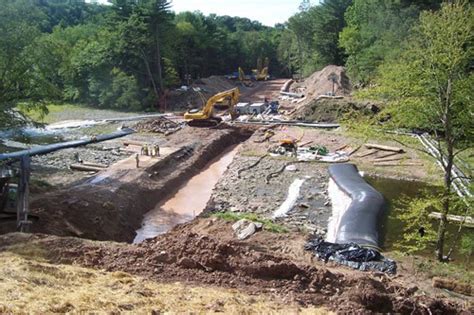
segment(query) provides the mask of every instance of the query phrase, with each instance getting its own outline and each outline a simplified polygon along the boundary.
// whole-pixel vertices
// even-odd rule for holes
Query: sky
[[[185,11],[200,11],[206,15],[213,13],[220,15],[224,15],[246,17],[252,20],[256,20],[267,26],[273,26],[278,23],[283,23],[287,21],[289,17],[298,12],[298,8],[302,1],[300,0],[171,0],[172,10],[178,13]],[[98,0],[99,3],[106,3],[108,0]],[[317,2],[313,0],[312,3]]]
[[[300,0],[172,0],[172,10],[176,12],[189,11],[200,11],[206,15],[213,13],[220,15],[224,15],[246,17],[252,20],[256,20],[267,26],[273,26],[277,23],[283,23],[287,21],[289,17],[296,13],[301,2]]]

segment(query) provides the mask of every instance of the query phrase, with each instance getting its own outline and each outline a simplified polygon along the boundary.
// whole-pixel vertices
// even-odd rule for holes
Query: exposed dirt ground
[[[323,307],[342,313],[393,312],[407,314],[455,314],[472,312],[472,300],[447,298],[441,290],[431,288],[427,279],[414,277],[409,268],[401,267],[399,275],[392,277],[379,273],[359,272],[318,262],[303,248],[309,233],[324,234],[331,209],[326,194],[328,164],[316,162],[297,162],[295,158],[284,156],[262,158],[270,147],[278,146],[281,139],[296,139],[301,146],[324,145],[332,152],[340,148],[348,153],[360,148],[350,159],[362,170],[372,174],[413,179],[425,179],[430,176],[425,166],[379,167],[373,166],[373,159],[382,156],[381,152],[367,156],[368,149],[360,145],[366,142],[346,135],[342,130],[329,131],[285,126],[273,128],[274,136],[264,141],[265,128],[257,130],[223,126],[213,129],[187,127],[169,136],[134,135],[133,139],[150,141],[154,136],[166,154],[159,158],[142,160],[140,169],[135,168],[133,156],[88,179],[57,190],[34,195],[31,207],[34,217],[33,234],[10,233],[0,236],[0,263],[18,263],[27,270],[66,270],[51,276],[57,278],[68,271],[82,273],[81,278],[91,277],[88,286],[100,280],[103,286],[115,288],[120,297],[129,294],[148,298],[117,304],[105,302],[96,309],[111,311],[151,311],[146,303],[158,303],[157,311],[187,311],[199,302],[198,311],[207,312],[291,313],[308,311],[307,306]],[[144,214],[172,194],[184,183],[203,169],[206,164],[230,146],[242,142],[239,152],[214,189],[204,213],[191,222],[177,226],[168,233],[135,245],[120,242],[131,242]],[[274,220],[288,231],[273,234],[267,227],[244,241],[236,240],[230,222],[216,217],[213,212],[226,211],[236,214],[254,214],[269,219],[286,198],[289,186],[297,179],[304,179],[296,206],[284,217]],[[45,312],[56,311],[51,305],[58,305],[58,312],[85,310],[90,295],[82,293],[80,298],[59,299],[38,307]],[[253,90],[243,92],[243,100],[257,101],[264,97],[275,97],[284,80],[258,83]],[[14,302],[10,304],[0,299],[0,312],[15,312],[27,303],[18,289],[0,285],[0,293],[6,292]],[[163,284],[163,290],[177,290],[188,304],[153,296],[156,285]],[[30,281],[39,287],[27,290],[29,298],[42,289],[41,284],[54,280],[35,277]],[[19,272],[9,268],[0,280],[19,279]],[[412,149],[405,148],[412,162],[427,163]],[[0,233],[13,232],[14,226],[0,225]],[[194,288],[205,288],[201,296],[196,298]],[[292,170],[283,170],[287,165],[295,165]],[[215,296],[217,290],[222,290],[222,297]],[[87,268],[73,271],[72,267]],[[29,257],[35,261],[24,262]],[[84,284],[77,282],[84,290]]]
[[[230,145],[239,142],[249,135],[244,129],[202,129],[190,127],[186,130],[177,132],[169,137],[165,148],[172,148],[173,153],[165,157],[159,158],[147,167],[136,168],[134,162],[130,160],[129,167],[124,169],[120,165],[114,166],[83,183],[55,191],[34,196],[31,205],[31,213],[36,220],[31,232],[40,232],[58,235],[69,235],[102,240],[130,241],[134,238],[135,231],[140,225],[142,217],[146,212],[150,210],[161,200],[171,193],[182,183],[189,179],[205,166],[207,162]],[[15,229],[14,224],[9,225],[1,224],[0,228],[2,232],[7,232]]]
[[[26,248],[34,248],[43,252],[43,257],[50,263],[72,264],[101,269],[111,272],[122,271],[156,281],[169,283],[178,281],[193,285],[207,285],[218,287],[237,289],[248,294],[271,296],[289,304],[296,302],[302,305],[326,306],[338,312],[395,312],[407,314],[455,314],[460,312],[463,307],[460,303],[437,297],[431,297],[417,293],[417,288],[408,286],[398,279],[394,280],[382,274],[349,272],[345,270],[332,270],[317,263],[305,263],[302,258],[293,260],[279,250],[272,250],[267,247],[270,241],[276,248],[283,240],[269,234],[262,241],[240,242],[222,237],[226,233],[231,233],[229,227],[218,220],[207,219],[207,226],[220,226],[210,232],[219,234],[196,233],[189,225],[180,225],[169,233],[138,245],[93,242],[75,238],[61,238],[42,235],[30,235],[12,234],[0,237],[0,244],[2,251],[20,252]]]

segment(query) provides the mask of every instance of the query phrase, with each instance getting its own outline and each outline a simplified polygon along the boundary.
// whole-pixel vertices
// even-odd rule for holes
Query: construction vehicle
[[[244,71],[240,66],[238,69],[238,74],[239,74],[238,78],[240,83],[244,86],[248,87],[252,86],[252,83],[250,78],[246,76]]]
[[[189,126],[204,127],[210,127],[218,125],[222,120],[220,117],[214,116],[214,109],[217,107],[223,108],[224,107],[229,110],[232,121],[238,116],[235,110],[235,106],[238,102],[240,97],[240,92],[238,88],[234,88],[229,90],[218,93],[208,99],[204,105],[202,109],[191,109],[183,115]]]
[[[269,79],[268,69],[269,65],[269,59],[270,58],[266,57],[263,64],[262,63],[262,59],[260,58],[258,58],[257,63],[257,69],[253,69],[252,71],[254,79],[258,81],[267,80]]]

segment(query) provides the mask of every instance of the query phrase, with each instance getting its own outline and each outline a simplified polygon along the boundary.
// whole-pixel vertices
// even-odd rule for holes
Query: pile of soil
[[[307,121],[320,122],[335,123],[349,114],[354,113],[365,116],[370,116],[379,112],[379,105],[366,101],[357,101],[350,98],[336,99],[327,99],[324,98],[312,101],[299,108],[292,116],[296,119],[301,119]]]
[[[13,244],[28,242],[44,251],[49,260],[56,263],[77,264],[87,267],[102,269],[109,271],[124,271],[150,279],[168,282],[177,281],[188,283],[195,283],[242,289],[244,292],[257,294],[261,293],[278,295],[284,301],[296,301],[305,305],[327,306],[334,311],[345,312],[392,312],[408,314],[454,314],[462,311],[462,306],[454,302],[416,294],[417,288],[406,288],[383,274],[336,272],[322,266],[294,262],[286,257],[262,250],[258,247],[239,241],[227,240],[207,235],[201,235],[190,231],[186,225],[177,227],[169,233],[137,245],[92,242],[73,238],[62,238],[40,235],[27,236],[9,235],[0,237],[0,248],[4,249]]]
[[[332,92],[333,86],[333,81],[329,78],[333,75],[335,75],[335,83],[334,87],[335,95],[340,96],[348,96],[352,89],[350,81],[346,74],[344,66],[327,65],[323,70],[314,73],[302,82],[291,86],[291,91],[297,93],[303,93],[308,100],[313,100],[321,95],[325,95],[330,92]]]
[[[156,118],[150,119],[138,122],[132,128],[140,132],[144,132],[159,133],[163,134],[168,135],[180,129],[181,125],[171,120],[164,117],[158,117]]]
[[[210,77],[197,80],[186,90],[177,89],[170,92],[167,101],[168,106],[167,110],[187,110],[193,108],[201,108],[206,100],[217,93],[234,88],[235,86],[234,82],[222,76],[212,76]]]

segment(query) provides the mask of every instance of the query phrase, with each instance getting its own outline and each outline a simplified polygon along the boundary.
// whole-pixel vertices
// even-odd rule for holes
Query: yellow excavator
[[[238,78],[241,85],[248,87],[252,86],[252,82],[245,74],[244,70],[240,67],[238,69],[239,76]]]
[[[257,69],[253,69],[252,72],[255,78],[255,80],[260,81],[265,80],[265,81],[269,79],[268,66],[269,68],[269,59],[267,56],[264,60],[264,62],[262,65],[262,59],[260,58],[258,58],[257,63]]]
[[[204,127],[210,127],[215,126],[223,120],[219,117],[213,115],[214,109],[217,105],[220,108],[224,107],[229,110],[232,121],[238,116],[235,110],[235,106],[238,102],[240,97],[240,92],[238,88],[234,88],[229,90],[218,93],[208,99],[202,109],[191,109],[183,115],[189,126]]]

